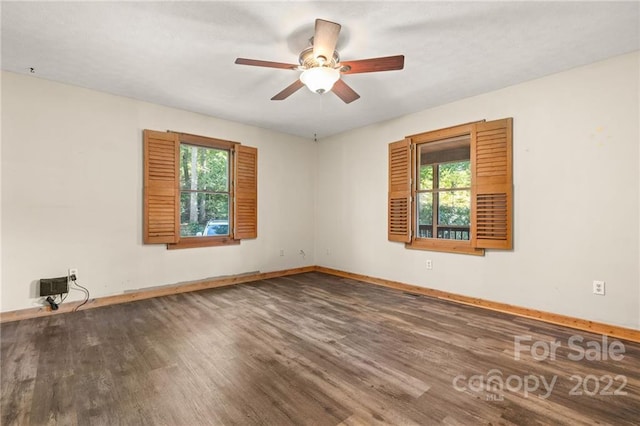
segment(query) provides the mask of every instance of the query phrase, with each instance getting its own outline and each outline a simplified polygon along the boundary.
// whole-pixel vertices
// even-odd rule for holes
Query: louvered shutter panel
[[[257,238],[257,149],[252,147],[237,145],[235,149],[234,161],[235,181],[234,239]]]
[[[512,249],[512,214],[513,208],[512,189],[513,185],[512,168],[512,118],[474,124],[471,142],[472,170],[472,246],[479,248]]]
[[[179,213],[179,142],[178,137],[175,133],[144,130],[144,232],[143,239],[145,244],[172,243],[178,243],[180,234]]]
[[[410,140],[407,139],[389,144],[389,177],[388,208],[388,241],[411,242],[411,163]]]

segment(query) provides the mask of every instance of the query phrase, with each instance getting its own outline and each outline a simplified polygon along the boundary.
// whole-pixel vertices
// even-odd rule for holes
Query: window
[[[469,240],[471,208],[471,176],[470,153],[470,140],[468,136],[463,136],[417,145],[417,175],[416,202],[417,238],[430,238],[460,240]]]
[[[234,142],[181,133],[145,130],[144,135],[145,180],[144,185],[144,240],[145,244],[166,243],[169,249],[238,244],[241,238],[257,238],[257,150]]]
[[[388,237],[390,241],[405,242],[408,248],[483,255],[485,248],[511,249],[512,245],[512,118],[488,122],[477,122],[414,135],[389,145],[389,210]]]
[[[180,237],[225,236],[229,236],[230,203],[231,195],[229,170],[230,149],[197,146],[181,143],[180,148]]]

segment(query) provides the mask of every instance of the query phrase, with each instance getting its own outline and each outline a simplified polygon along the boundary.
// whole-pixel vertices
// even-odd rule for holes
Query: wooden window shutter
[[[235,176],[234,179],[235,184],[234,193],[235,198],[234,209],[234,239],[257,238],[257,149],[252,147],[239,145],[235,146],[234,165]]]
[[[143,239],[145,244],[172,243],[177,243],[180,237],[179,208],[179,142],[178,135],[174,133],[144,130],[144,232]]]
[[[411,162],[410,139],[400,141],[389,144],[389,178],[388,201],[388,241],[411,242]]]
[[[476,123],[473,128],[471,138],[472,176],[472,245],[477,248],[512,249],[512,243],[513,182],[512,169],[512,118],[488,122]]]

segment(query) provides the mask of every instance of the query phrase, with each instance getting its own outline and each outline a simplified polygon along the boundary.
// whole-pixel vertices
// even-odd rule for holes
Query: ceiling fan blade
[[[341,73],[348,74],[374,72],[397,70],[403,69],[404,65],[404,55],[396,55],[398,56],[393,56],[350,61],[344,61],[340,63],[341,68]],[[347,70],[343,70],[344,66],[349,68]]]
[[[332,90],[338,97],[348,104],[360,98],[360,95],[358,94],[349,86],[341,79],[338,79],[335,83]]]
[[[293,83],[277,94],[270,99],[272,100],[283,100],[285,99],[298,90],[304,86],[304,85],[299,79],[293,82]]]
[[[237,58],[235,61],[236,64],[247,65],[273,68],[286,69],[297,70],[299,65],[276,62],[257,60],[251,59],[241,58]]]
[[[314,58],[324,57],[325,61],[331,61],[335,50],[341,26],[340,24],[320,19],[316,19],[315,26],[315,32],[313,40],[313,52]]]

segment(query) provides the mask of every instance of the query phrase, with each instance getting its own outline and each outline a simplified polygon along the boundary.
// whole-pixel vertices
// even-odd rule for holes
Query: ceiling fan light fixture
[[[330,91],[336,81],[340,78],[340,74],[338,70],[334,68],[321,66],[319,67],[314,67],[306,70],[301,74],[300,79],[307,87],[310,91],[321,94]]]

